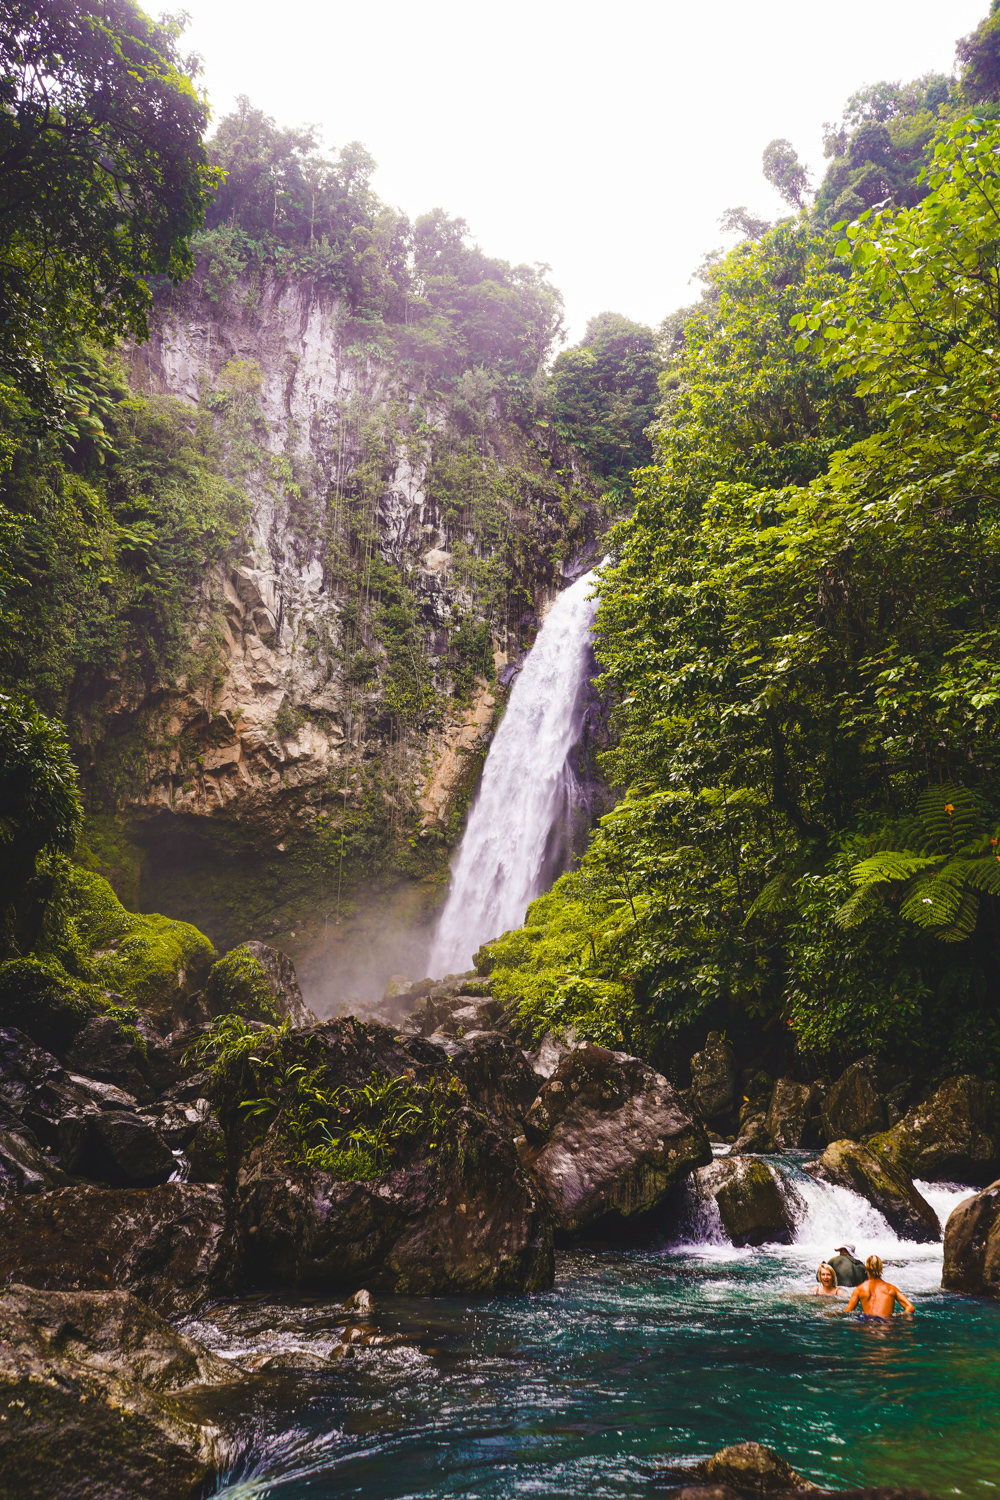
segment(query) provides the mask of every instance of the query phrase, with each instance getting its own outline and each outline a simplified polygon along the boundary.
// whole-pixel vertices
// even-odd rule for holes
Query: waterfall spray
[[[453,870],[450,892],[435,935],[429,966],[432,975],[465,971],[479,945],[522,923],[529,903],[557,876],[578,788],[568,759],[581,734],[583,715],[582,692],[590,667],[590,632],[598,603],[592,594],[596,574],[591,571],[558,596],[547,616],[512,691],[507,710],[490,749]]]

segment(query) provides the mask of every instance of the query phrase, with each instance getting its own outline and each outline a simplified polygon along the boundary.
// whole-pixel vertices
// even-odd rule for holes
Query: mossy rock
[[[0,965],[0,1026],[15,1028],[23,1032],[38,1046],[62,1058],[91,1019],[102,1015],[114,1021],[122,1038],[145,1056],[147,1043],[137,1028],[140,1012],[133,1006],[119,1004],[120,997],[107,995],[98,987],[74,977],[54,958],[47,956],[12,960]]]
[[[275,1005],[271,981],[262,964],[242,945],[232,950],[212,966],[205,989],[205,999],[211,1016],[230,1014],[240,1015],[243,1019],[274,1023],[280,1019]]]
[[[72,874],[71,918],[77,934],[91,956],[87,979],[148,1013],[158,1028],[171,1030],[176,1004],[202,985],[215,953],[211,941],[193,925],[156,914],[143,915],[126,911],[103,876],[77,868]]]
[[[8,961],[0,966],[0,1026],[15,1028],[23,1032],[37,1045],[52,1053],[63,1050],[100,1009],[88,986],[75,980],[55,961],[29,957]]]

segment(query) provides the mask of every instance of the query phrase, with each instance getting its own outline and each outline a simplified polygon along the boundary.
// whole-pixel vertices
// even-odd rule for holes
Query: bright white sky
[[[990,8],[984,0],[700,0],[618,0],[617,5],[559,0],[465,0],[357,0],[350,5],[308,0],[184,0],[192,18],[187,43],[205,58],[204,80],[218,118],[242,92],[283,125],[317,123],[330,147],[360,139],[380,163],[374,184],[381,197],[413,217],[437,205],[466,220],[485,252],[517,262],[546,261],[565,298],[569,337],[579,339],[589,316],[609,308],[649,324],[698,295],[689,278],[705,253],[724,242],[716,223],[726,207],[741,204],[769,216],[783,209],[759,171],[762,149],[773,137],[786,136],[818,176],[823,172],[822,123],[839,118],[846,96],[865,83],[952,71],[955,39],[971,31]]]

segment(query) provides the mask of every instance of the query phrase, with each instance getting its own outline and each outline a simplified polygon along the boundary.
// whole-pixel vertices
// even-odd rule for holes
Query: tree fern
[[[834,920],[845,929],[859,924],[872,910],[885,884],[901,884],[900,916],[935,934],[943,942],[958,942],[970,937],[977,924],[981,894],[1000,895],[1000,833],[986,834],[975,795],[967,789],[947,784],[927,789],[918,796],[915,814],[884,829],[873,842],[877,851],[854,866],[849,874],[857,889],[838,911]]]

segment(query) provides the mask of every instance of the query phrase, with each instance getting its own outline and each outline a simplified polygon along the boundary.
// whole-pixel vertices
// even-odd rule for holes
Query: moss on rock
[[[202,984],[215,952],[209,940],[193,926],[158,915],[142,915],[125,910],[105,878],[60,859],[48,872],[50,892],[42,933],[32,954],[0,964],[0,1025],[17,1027],[46,1049],[58,1053],[66,1048],[91,1017],[110,1014],[138,1046],[145,1048],[136,1026],[142,1010],[159,1029],[171,1030],[177,1005]]]
[[[57,1051],[72,1040],[91,1017],[99,1012],[99,1002],[91,987],[74,980],[57,961],[29,957],[8,961],[0,966],[0,1026],[17,1028],[46,1050]]]
[[[242,945],[232,950],[212,966],[206,986],[205,997],[210,1013],[214,1016],[229,1014],[240,1015],[243,1019],[274,1023],[279,1020],[270,979],[262,964]]]
[[[77,937],[89,954],[85,978],[149,1013],[156,1024],[169,1027],[176,1000],[200,985],[216,953],[210,941],[195,926],[156,914],[142,915],[125,910],[106,879],[92,872],[74,868],[69,913]]]

